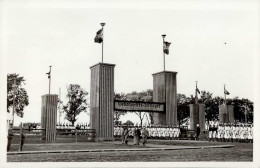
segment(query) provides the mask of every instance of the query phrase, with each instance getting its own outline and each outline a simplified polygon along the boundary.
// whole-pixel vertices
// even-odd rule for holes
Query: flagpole
[[[166,109],[166,103],[167,105],[166,100],[166,78],[165,65],[165,58],[164,45],[164,39],[166,35],[164,34],[162,35],[163,39],[163,58],[164,62],[163,60],[164,68],[164,88],[165,86],[164,93],[164,97],[165,101],[164,99],[165,105],[165,111]]]
[[[225,106],[226,104],[226,96],[225,89],[226,91],[225,87],[225,83],[224,86],[224,97],[225,101],[224,99]]]
[[[50,71],[49,74],[50,72],[49,76],[50,74],[49,83],[49,96],[50,94],[51,81],[51,67],[53,66],[48,66],[50,67]]]
[[[197,89],[197,81],[195,81],[196,83],[195,96],[195,104],[198,104]]]
[[[100,23],[102,27],[103,36],[102,39],[102,64],[103,62],[103,51],[104,37],[104,31],[103,27],[105,26],[105,23]]]
[[[164,45],[164,40],[166,35],[164,34],[162,35],[163,39],[163,60],[164,70],[165,72],[165,58]]]

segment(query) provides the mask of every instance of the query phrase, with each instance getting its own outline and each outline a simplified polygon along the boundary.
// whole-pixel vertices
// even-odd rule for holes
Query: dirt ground
[[[207,146],[228,144],[236,146],[229,148],[218,148],[196,149],[169,150],[155,151],[133,151],[111,152],[75,153],[34,154],[10,155],[7,156],[7,161],[10,162],[112,162],[150,162],[154,161],[159,162],[163,162],[206,161],[219,161],[223,162],[236,161],[242,162],[247,161],[253,161],[253,143],[211,142],[191,141],[179,140],[181,141],[148,140],[149,144],[159,145],[180,146]],[[82,142],[78,143],[40,144],[25,144],[24,151],[54,150],[69,150],[92,149],[108,149],[143,148],[143,146],[134,146],[131,140],[129,146],[122,145],[119,140],[112,142]],[[12,151],[18,151],[18,144],[13,144],[11,150]]]

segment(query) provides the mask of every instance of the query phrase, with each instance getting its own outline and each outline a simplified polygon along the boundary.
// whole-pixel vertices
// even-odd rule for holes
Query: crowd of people
[[[209,137],[208,135],[209,141],[216,141],[233,142],[253,142],[253,124],[241,124],[237,125],[233,124],[220,124],[216,125],[214,124],[210,124],[209,127],[208,132],[209,130]]]
[[[147,134],[147,138],[150,139],[178,139],[180,136],[180,128],[176,127],[166,126],[147,126],[146,129],[148,133]],[[115,126],[114,129],[114,137],[120,138],[121,137],[124,135],[124,129],[127,128],[128,130],[128,137],[130,138],[134,138],[135,132],[136,129],[143,130],[143,128],[142,127],[134,126]]]

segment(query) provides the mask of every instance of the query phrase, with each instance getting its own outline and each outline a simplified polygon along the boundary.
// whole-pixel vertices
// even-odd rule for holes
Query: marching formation
[[[209,141],[215,141],[234,142],[253,142],[253,124],[240,125],[230,124],[223,124],[215,125],[213,124],[209,126]]]

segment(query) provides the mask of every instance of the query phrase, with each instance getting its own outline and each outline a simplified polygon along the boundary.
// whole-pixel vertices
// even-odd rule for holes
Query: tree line
[[[65,114],[65,119],[72,123],[72,126],[77,121],[77,117],[81,112],[85,112],[89,113],[88,109],[89,105],[87,97],[90,94],[84,90],[80,85],[76,84],[70,84],[67,88],[66,103],[59,99],[58,101],[62,106],[62,110]],[[27,92],[22,85],[25,85],[25,78],[20,76],[14,73],[15,74],[7,74],[7,111],[10,112],[12,108],[18,116],[23,117],[24,113],[24,108],[29,105],[29,98]],[[252,101],[248,99],[236,97],[227,99],[227,105],[234,105],[234,117],[237,122],[253,122],[253,111],[254,105]],[[212,92],[207,91],[203,91],[202,90],[197,102],[205,104],[205,115],[206,121],[218,120],[219,112],[219,105],[222,105],[224,102],[224,98],[217,96],[214,97]],[[193,95],[187,96],[184,94],[177,94],[177,119],[180,125],[188,121],[190,112],[189,107],[190,104],[194,104],[195,98]],[[114,93],[114,99],[117,100],[139,101],[148,102],[153,102],[153,90],[148,89],[140,92],[134,91],[130,93]],[[147,124],[154,124],[154,113],[144,112],[134,112],[140,120],[140,125],[143,125],[144,118],[146,117],[150,123]],[[119,121],[121,116],[125,115],[128,111],[114,111],[114,121],[116,125]]]

